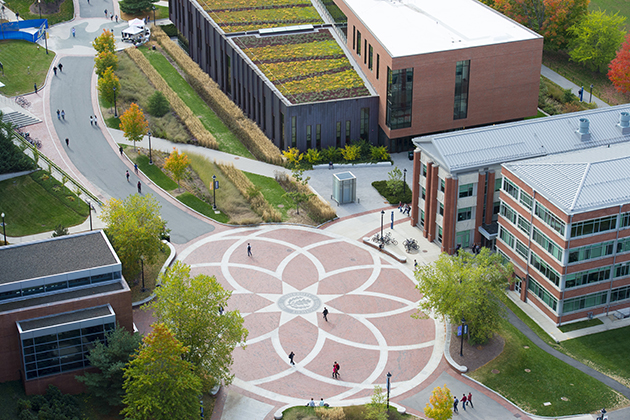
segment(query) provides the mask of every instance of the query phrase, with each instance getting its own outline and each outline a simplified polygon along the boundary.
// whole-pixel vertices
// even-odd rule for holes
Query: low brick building
[[[22,380],[27,394],[44,393],[50,383],[69,393],[82,392],[83,386],[73,378],[90,365],[85,356],[95,340],[102,340],[106,331],[113,329],[117,323],[129,331],[133,331],[133,321],[131,292],[121,273],[121,263],[102,230],[20,244],[0,247],[0,353],[0,382]]]

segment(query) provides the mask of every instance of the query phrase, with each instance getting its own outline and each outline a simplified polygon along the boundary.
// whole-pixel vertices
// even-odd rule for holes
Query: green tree
[[[346,161],[354,161],[358,159],[359,159],[361,152],[361,146],[357,144],[355,145],[351,144],[347,143],[349,144],[346,144],[345,148],[341,150],[343,157]]]
[[[299,215],[299,209],[301,204],[307,201],[316,194],[311,193],[308,187],[308,182],[311,178],[309,177],[304,178],[304,170],[296,167],[292,171],[292,175],[293,181],[292,185],[288,191],[283,196],[290,199],[294,202],[296,206],[296,211]]]
[[[55,229],[52,234],[53,239],[55,237],[57,237],[64,236],[69,234],[68,228],[66,228],[63,224],[59,224]]]
[[[17,400],[19,420],[78,420],[83,417],[77,399],[73,395],[64,394],[55,386],[49,385],[46,391],[45,395],[36,395],[30,401],[26,400]]]
[[[146,120],[142,111],[136,103],[132,103],[128,109],[120,116],[120,129],[123,130],[125,138],[134,143],[134,150],[136,141],[141,141],[148,131],[148,123]]]
[[[443,388],[438,386],[433,389],[430,399],[430,402],[426,404],[424,412],[425,415],[434,420],[450,420],[453,416],[453,412],[452,408],[453,400],[453,396],[448,388],[445,384]]]
[[[237,310],[220,313],[220,309],[226,308],[232,292],[223,288],[216,278],[201,274],[191,278],[189,266],[178,261],[161,276],[162,287],[156,289],[157,299],[145,308],[153,310],[157,319],[171,329],[177,339],[187,346],[189,350],[183,358],[192,364],[195,372],[200,378],[206,391],[222,380],[226,385],[232,382],[233,376],[229,371],[233,361],[232,352],[237,345],[243,346],[248,334],[247,330],[243,327],[243,318]]]
[[[143,339],[142,346],[129,363],[124,369],[124,385],[125,395],[122,402],[127,406],[120,412],[127,418],[138,420],[171,420],[175,419],[190,420],[199,418],[200,406],[199,396],[202,391],[201,381],[195,373],[193,364],[184,359],[189,351],[175,337],[164,324],[154,324],[152,332]]]
[[[155,3],[159,0],[123,0],[119,2],[120,9],[125,13],[135,15],[150,10],[154,3]]]
[[[120,406],[124,395],[123,386],[123,369],[128,363],[131,357],[139,347],[142,340],[140,334],[127,332],[123,327],[118,327],[114,330],[107,332],[105,336],[105,343],[97,341],[87,356],[91,366],[99,369],[99,372],[86,372],[81,376],[76,376],[76,379],[84,384],[94,396],[112,406]]]
[[[387,420],[388,416],[386,402],[387,404],[387,397],[385,391],[381,386],[378,385],[373,388],[375,389],[371,398],[371,402],[366,405],[365,418],[369,420]]]
[[[120,92],[121,85],[118,77],[114,73],[114,71],[111,67],[106,70],[98,80],[98,87],[99,93],[104,100],[109,103],[113,105],[114,103],[114,88]]]
[[[185,171],[189,164],[188,156],[184,153],[180,154],[176,148],[173,148],[173,150],[165,162],[165,169],[171,173],[173,177],[177,182],[179,188],[180,181]]]
[[[96,53],[101,53],[107,51],[115,54],[115,39],[112,31],[106,30],[108,29],[103,29],[103,33],[96,38],[92,43],[93,48],[98,52]]]
[[[600,10],[591,12],[577,24],[569,28],[569,32],[575,36],[569,44],[569,54],[572,61],[575,61],[583,64],[593,71],[606,72],[609,64],[615,57],[617,51],[621,46],[624,40],[626,33],[623,28],[625,21],[625,17],[619,16],[619,14],[610,15]]]
[[[170,105],[167,98],[165,96],[161,91],[156,90],[149,98],[148,103],[147,110],[150,115],[157,117],[162,117],[167,114],[170,110]]]
[[[403,191],[403,176],[402,172],[398,167],[394,167],[393,171],[388,172],[389,179],[387,181],[387,186],[391,194],[395,195],[402,191]]]
[[[135,194],[129,196],[122,201],[114,198],[108,201],[103,208],[100,217],[107,224],[106,233],[122,263],[124,275],[128,279],[135,278],[140,269],[139,261],[142,256],[147,263],[153,263],[162,246],[161,238],[166,232],[166,223],[160,216],[160,205],[152,195],[143,196]]]
[[[13,143],[13,139],[14,135],[13,126],[10,122],[5,122],[2,120],[3,114],[0,110],[0,174],[36,169],[36,165],[17,145]],[[33,155],[38,156],[36,148]]]
[[[390,155],[387,151],[387,147],[385,146],[372,146],[370,149],[371,160],[376,161],[386,161],[390,159]]]
[[[97,55],[94,59],[95,63],[96,73],[99,78],[102,77],[106,70],[110,68],[115,72],[118,68],[118,57],[115,53],[108,51],[103,51]]]
[[[457,323],[464,317],[469,326],[470,340],[475,343],[487,341],[497,329],[504,310],[501,300],[505,298],[505,290],[512,278],[513,268],[511,264],[504,264],[500,254],[492,254],[488,248],[482,248],[480,253],[476,255],[459,250],[458,255],[450,256],[444,253],[432,264],[418,267],[415,273],[417,284],[416,288],[424,296],[418,309],[427,313],[432,311]],[[420,312],[414,316],[423,316]]]

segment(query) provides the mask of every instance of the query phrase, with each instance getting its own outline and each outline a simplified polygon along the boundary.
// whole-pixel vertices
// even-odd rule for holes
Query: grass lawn
[[[552,346],[556,346],[555,340],[548,334],[531,318],[523,311],[512,301],[508,298],[505,303],[508,308],[520,319],[537,335],[546,343]]]
[[[283,420],[316,420],[322,418],[316,415],[315,408],[311,407],[304,407],[301,406],[297,407],[291,407],[283,412]],[[345,420],[362,420],[366,418],[365,410],[365,406],[351,406],[347,407],[342,407],[345,415]],[[390,406],[388,420],[398,420],[416,418],[407,414],[403,415],[398,413],[396,409]]]
[[[407,184],[404,185],[404,191],[399,191],[395,194],[391,194],[387,185],[387,181],[383,180],[384,181],[373,181],[372,186],[391,204],[398,204],[399,202],[406,203],[411,203],[412,197],[412,192]]]
[[[88,217],[88,208],[86,203],[77,198],[75,194],[65,187],[61,187],[59,182],[53,178],[41,179],[48,175],[43,171],[39,171],[32,174],[0,182],[0,208],[5,213],[6,231],[7,236],[22,236],[51,231],[61,224],[66,227],[74,226],[83,222]]]
[[[42,12],[42,18],[48,19],[49,27],[57,23],[68,21],[72,19],[74,15],[74,8],[73,1],[69,0],[66,0],[60,5],[59,12],[47,15]],[[39,13],[30,13],[29,7],[37,1],[35,0],[6,0],[5,3],[7,8],[15,12],[19,12],[21,18],[25,20],[34,19],[39,19]]]
[[[208,131],[214,135],[219,144],[219,150],[227,153],[250,158],[255,159],[252,155],[232,132],[227,127],[212,110],[160,52],[150,50],[147,48],[141,48],[141,50],[154,67],[167,82],[172,89],[176,92],[184,102],[200,120]]]
[[[591,0],[589,6],[589,11],[601,9],[611,14],[618,12],[620,16],[624,16],[626,19],[626,31],[630,29],[630,2],[623,0]]]
[[[561,342],[562,350],[567,354],[576,359],[612,377],[627,386],[630,386],[630,359],[627,354],[627,350],[630,345],[630,327],[621,328],[576,338]]]
[[[7,86],[0,88],[0,93],[6,96],[13,96],[33,92],[35,82],[40,87],[43,83],[51,63],[55,56],[53,52],[49,50],[49,54],[47,55],[44,48],[37,49],[38,45],[22,40],[4,40],[0,42],[0,60],[4,67],[4,74],[0,73],[0,81]]]
[[[138,165],[139,169],[143,172],[154,182],[163,189],[167,191],[171,191],[177,189],[178,187],[177,183],[168,176],[156,165],[149,164],[149,157],[144,155],[140,155],[133,151],[133,147],[131,146],[125,150],[125,153]]]
[[[594,319],[583,321],[578,322],[565,325],[558,327],[562,332],[568,332],[577,330],[594,326],[604,324],[599,318],[594,318]]]
[[[224,223],[229,223],[229,217],[222,212],[216,214],[211,205],[200,199],[189,192],[184,192],[186,193],[181,194],[176,197],[179,201],[198,212],[219,222]]]
[[[280,185],[274,178],[266,177],[261,175],[245,172],[243,172],[248,179],[257,187],[259,188],[264,197],[270,204],[274,208],[275,208],[281,212],[283,220],[287,220],[287,212],[294,204],[290,199],[283,197],[285,193],[284,189]],[[280,204],[284,207],[279,207]]]
[[[170,254],[170,248],[164,244],[162,250],[158,253],[156,262],[152,264],[144,264],[144,283],[146,290],[142,293],[142,280],[141,273],[134,279],[127,279],[131,289],[132,295],[132,301],[135,302],[150,296],[155,287],[159,273],[163,265]]]
[[[546,117],[546,116],[542,111],[538,110],[536,115],[535,116],[527,117],[524,119],[526,120],[538,118]]]
[[[143,19],[149,15],[150,23],[153,23],[154,15],[156,20],[165,19],[169,19],[169,8],[166,6],[162,6],[156,5],[155,16],[152,10],[148,10],[144,12],[135,15],[131,15],[123,12],[121,12],[121,19],[128,21],[136,18]]]
[[[541,416],[561,416],[582,413],[590,413],[605,407],[610,410],[628,402],[605,385],[539,349],[506,320],[502,320],[500,333],[505,340],[505,346],[501,355],[486,365],[473,372],[471,376],[504,396],[526,411]],[[619,356],[625,357],[626,347],[618,347]],[[616,352],[607,344],[607,355]],[[551,402],[550,406],[544,406],[544,402]],[[500,373],[492,373],[496,368]]]

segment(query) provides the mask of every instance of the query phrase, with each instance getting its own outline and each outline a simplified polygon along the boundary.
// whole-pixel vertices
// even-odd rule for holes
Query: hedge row
[[[187,75],[187,81],[230,129],[257,159],[270,163],[280,165],[284,165],[284,160],[280,151],[253,121],[247,118],[239,107],[235,104],[222,92],[217,84],[179,47],[158,27],[154,27],[152,34],[156,40],[162,47],[175,61]]]
[[[231,163],[230,164],[215,162],[216,164],[224,174],[236,187],[239,191],[248,201],[255,212],[261,216],[264,221],[269,222],[282,222],[282,215],[278,210],[274,209],[264,197],[260,190],[244,175],[242,171],[238,169]]]
[[[175,111],[187,128],[202,146],[214,149],[218,149],[218,143],[212,134],[208,132],[199,119],[193,113],[190,109],[168,85],[159,73],[154,68],[142,53],[135,48],[128,48],[125,50],[128,55],[138,66],[156,88],[164,94]]]
[[[326,202],[317,195],[312,195],[308,201],[302,205],[309,215],[315,222],[320,224],[333,219],[336,217],[336,213],[327,201]],[[284,173],[276,172],[276,180],[282,185],[285,190],[288,190],[292,188],[304,193],[311,194],[313,193],[309,186],[298,183],[290,176]]]

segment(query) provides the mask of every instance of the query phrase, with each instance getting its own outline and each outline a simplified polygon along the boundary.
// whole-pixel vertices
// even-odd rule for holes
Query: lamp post
[[[381,233],[380,237],[381,247],[384,243],[383,234],[383,220],[385,212],[383,209],[381,212]]]
[[[390,390],[390,379],[392,375],[389,371],[387,374],[387,408],[389,412],[389,408]]]
[[[146,290],[145,286],[144,269],[143,262],[144,258],[142,255],[140,259],[141,265],[141,271],[142,283],[142,287],[141,292],[145,292]]]
[[[91,202],[87,202],[89,210],[90,227],[90,231],[94,230],[93,229],[92,220],[92,216],[91,211],[92,213],[92,207]]]
[[[4,244],[5,245],[7,244],[6,237],[5,217],[5,216],[5,212],[1,213],[2,223],[3,228]]]
[[[117,113],[116,100],[116,88],[114,85],[113,89],[114,99],[114,116],[117,117],[118,117]]]
[[[403,197],[406,189],[406,176],[407,170],[406,167],[403,171]]]
[[[463,357],[463,350],[464,334],[464,330],[465,322],[466,322],[464,317],[462,317],[461,321],[462,325],[461,330],[461,343],[460,352],[460,356]]]
[[[44,28],[44,32],[45,44],[46,54],[50,54],[49,53],[47,45],[47,30],[48,29]]]
[[[156,19],[155,15],[156,7],[155,5],[152,6],[154,21],[154,27],[156,24]]]
[[[592,99],[593,84],[590,84],[590,92],[589,103],[591,103]]]
[[[146,134],[148,134],[149,145],[150,159],[149,164],[151,165],[153,164],[152,160],[152,156],[151,139],[151,133],[150,131]]]
[[[38,0],[39,16],[40,20],[41,18],[41,0]]]
[[[216,175],[214,175],[212,176],[213,182],[213,210],[216,210]]]

